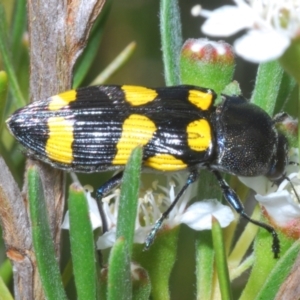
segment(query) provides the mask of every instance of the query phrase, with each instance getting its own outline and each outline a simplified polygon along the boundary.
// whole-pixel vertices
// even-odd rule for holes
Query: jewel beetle
[[[119,184],[122,178],[122,170],[127,161],[132,150],[139,145],[143,147],[143,167],[163,171],[177,171],[187,169],[190,173],[186,182],[172,204],[156,223],[146,240],[146,248],[149,248],[164,220],[187,188],[198,178],[200,169],[206,168],[215,176],[226,200],[242,217],[270,232],[273,238],[272,250],[277,258],[280,251],[279,237],[272,226],[250,218],[245,212],[242,204],[235,192],[222,177],[221,172],[241,176],[254,176],[263,175],[276,184],[282,181],[285,177],[284,169],[287,164],[287,139],[275,129],[276,119],[271,119],[265,111],[240,96],[232,96],[222,95],[222,103],[214,105],[216,94],[213,90],[195,86],[184,85],[158,88],[124,85],[104,85],[81,88],[65,92],[41,101],[34,102],[16,111],[7,121],[7,126],[16,139],[23,145],[30,156],[41,160],[59,169],[77,172],[95,172],[120,169],[121,171],[97,190],[96,195],[98,201]]]

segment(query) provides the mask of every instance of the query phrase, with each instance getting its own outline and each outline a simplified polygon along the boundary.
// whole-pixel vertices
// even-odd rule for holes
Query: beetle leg
[[[106,182],[100,187],[96,190],[96,199],[101,219],[102,223],[102,233],[104,234],[108,229],[107,222],[105,214],[103,210],[102,201],[103,196],[107,195],[110,192],[115,188],[120,185],[123,175],[123,171],[121,171],[121,172],[115,175]]]
[[[157,233],[161,227],[163,223],[163,222],[168,216],[171,211],[178,202],[185,191],[192,183],[196,181],[199,175],[198,171],[196,170],[192,170],[188,177],[187,181],[175,198],[171,205],[169,207],[155,223],[153,227],[147,237],[145,241],[145,245],[144,250],[148,250],[152,244],[155,238]]]
[[[215,175],[222,190],[222,192],[226,200],[235,210],[238,213],[244,218],[248,220],[250,222],[256,225],[265,229],[272,235],[273,241],[272,246],[272,250],[274,254],[274,258],[278,258],[279,257],[280,247],[280,242],[277,233],[273,227],[269,225],[259,221],[251,219],[246,213],[244,210],[244,207],[235,191],[228,185],[219,172],[215,170],[211,170],[211,172]]]

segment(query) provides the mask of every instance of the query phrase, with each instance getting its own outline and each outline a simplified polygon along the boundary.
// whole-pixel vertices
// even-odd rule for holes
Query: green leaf
[[[2,278],[0,276],[0,290],[1,300],[13,300],[13,297],[9,291],[8,287],[5,284]]]
[[[141,165],[142,159],[142,147],[137,147],[132,152],[124,171],[121,188],[121,193],[118,211],[117,229],[116,234],[117,240],[111,252],[109,259],[108,282],[108,299],[132,299],[131,267],[130,262],[132,250],[132,246],[134,239],[134,234],[137,210],[137,205],[139,190]]]
[[[12,272],[12,267],[11,263],[9,259],[6,259],[2,264],[0,268],[0,276],[3,280],[5,284],[11,283],[10,282],[12,278],[13,273]],[[1,292],[0,294],[1,296]]]
[[[12,95],[15,100],[18,107],[25,106],[26,103],[20,89],[15,72],[12,59],[10,55],[11,51],[9,48],[9,44],[7,35],[7,31],[6,18],[3,6],[2,6],[0,2],[0,51],[5,68],[8,75],[11,91]]]
[[[279,60],[284,69],[297,81],[298,85],[300,84],[300,76],[299,72],[300,66],[300,42],[298,38],[295,38],[290,45],[286,50]]]
[[[294,88],[296,83],[291,77],[286,74],[280,65],[276,60],[271,62],[260,64],[258,71],[256,79],[255,88],[251,100],[251,102],[261,107],[272,117],[275,113],[281,111],[282,107]]]
[[[4,71],[0,71],[0,129],[1,129],[4,123],[3,118],[4,120],[4,116],[7,100],[8,86],[8,82],[7,73]]]
[[[116,241],[111,251],[109,259],[108,284],[107,300],[126,299],[132,299],[132,287],[130,267],[130,258],[129,253],[128,244],[123,237],[119,237]]]
[[[98,283],[97,271],[96,264],[97,260],[95,254],[95,248],[93,231],[89,216],[89,208],[83,189],[77,184],[75,183],[70,186],[68,203],[70,224],[70,240],[74,275],[78,299],[97,299]]]
[[[117,225],[117,230],[116,234],[117,238],[123,237],[128,245],[129,257],[131,256],[132,246],[134,239],[135,222],[136,222],[137,207],[139,191],[140,180],[140,176],[142,157],[142,147],[138,147],[133,150],[126,167],[124,173],[122,180],[120,201],[119,205]]]
[[[55,254],[55,249],[51,234],[44,197],[44,193],[41,180],[38,171],[36,167],[30,167],[27,174],[28,182],[28,196],[32,231],[33,245],[36,257],[38,269],[46,298],[49,300],[60,300],[67,299],[62,283],[59,268]]]
[[[297,105],[297,101],[296,97],[294,97],[296,99],[293,99],[293,97],[295,90],[297,87],[296,81],[290,76],[285,72],[284,72],[282,76],[280,89],[276,100],[276,104],[274,110],[274,114],[279,113],[286,110],[289,107],[287,106],[292,104],[292,112],[294,112],[294,105]],[[293,102],[293,100],[296,100],[296,101]]]
[[[213,248],[211,231],[206,230],[197,232],[196,253],[197,260],[196,261],[196,272],[197,280],[196,284],[197,288],[197,299],[211,299],[212,293],[212,284],[214,272],[214,253]]]
[[[17,66],[19,62],[21,55],[20,51],[22,43],[23,35],[26,29],[27,24],[26,23],[26,0],[17,0],[19,1],[15,1],[14,6],[13,18],[11,26],[11,50],[12,56],[14,59],[14,65]]]
[[[269,277],[272,272],[273,274],[274,267],[284,259],[285,255],[284,255],[293,243],[292,239],[288,238],[284,235],[279,233],[280,245],[281,250],[280,255],[283,257],[279,259],[275,259],[271,248],[272,242],[272,236],[265,229],[260,229],[254,244],[254,255],[255,259],[254,264],[252,268],[251,273],[246,285],[240,298],[240,300],[256,299],[257,295],[259,295],[265,284],[269,281]],[[271,296],[269,299],[273,299]]]
[[[261,300],[266,299],[275,299],[278,291],[289,274],[293,266],[295,261],[299,254],[300,248],[300,242],[295,242],[292,247],[288,250],[276,265],[275,267],[269,275],[265,283],[260,292],[256,298]]]
[[[300,117],[300,91],[298,86],[298,152],[300,148],[300,121],[299,123]]]
[[[70,258],[69,261],[68,261],[66,266],[65,267],[62,274],[62,278],[63,286],[66,288],[73,276],[73,266],[72,261]]]
[[[150,296],[151,288],[150,280],[148,275],[145,269],[133,262],[131,270],[132,288],[132,298],[128,298],[122,297],[122,299],[144,300],[148,300]],[[123,294],[123,290],[128,290],[127,297],[131,295],[130,291],[131,286],[128,280],[127,284],[126,281],[129,275],[126,272],[126,270],[121,270],[121,276],[123,276],[124,280],[121,285],[121,287],[113,285],[113,288],[118,290],[111,290],[109,296],[112,300],[113,298]],[[115,262],[117,264],[120,259],[128,259],[128,257],[124,247],[125,247],[125,243],[122,245],[122,237],[115,243],[118,244],[114,246],[112,256],[110,257],[117,256],[113,261],[112,266],[115,271],[118,272],[117,266],[114,266]],[[101,299],[107,299],[107,293],[103,293],[105,291],[107,292],[107,268],[103,268],[101,271],[101,278],[100,276],[101,284]],[[114,279],[119,280],[120,276],[118,273],[114,274],[111,271],[110,275],[111,277],[110,279],[112,283]]]
[[[212,232],[208,231],[207,233],[205,232],[198,233],[196,236],[196,256],[197,268],[196,272],[197,292],[197,299],[207,299],[211,298],[212,288],[214,284],[213,279],[214,270],[213,268],[214,254],[214,250],[212,246],[212,240],[210,236]],[[202,199],[222,199],[222,194],[219,186],[214,177],[212,173],[205,170],[201,170],[199,183],[198,186],[198,193]],[[230,245],[231,241],[227,241]]]
[[[158,233],[156,237],[155,241],[149,250],[143,252],[144,245],[138,244],[134,244],[134,249],[133,260],[138,262],[143,268],[147,270],[150,277],[151,285],[151,295],[153,299],[170,299],[169,282],[171,274],[175,261],[176,261],[179,226],[176,227],[171,229],[167,228],[162,228]]]
[[[227,263],[226,254],[223,236],[222,229],[219,224],[218,220],[213,217],[212,218],[212,231],[213,243],[215,254],[216,267],[219,281],[220,288],[222,299],[225,300],[233,299],[232,294],[230,283],[228,268]]]
[[[259,227],[256,225],[250,222],[248,222],[244,229],[235,242],[233,249],[232,249],[229,258],[228,256],[228,260],[230,263],[231,268],[235,269],[239,267],[242,261],[257,235]],[[251,219],[259,219],[261,215],[261,209],[259,205],[256,205],[256,206],[253,211],[251,217]],[[227,235],[227,231],[225,228],[225,232]],[[229,275],[232,275],[232,271],[231,274]],[[235,274],[237,274],[236,271]]]
[[[75,67],[73,82],[73,88],[75,89],[80,86],[85,77],[89,70],[97,54],[104,30],[104,27],[108,17],[111,7],[112,1],[108,0],[105,4],[103,9],[100,15],[97,19],[93,27],[89,38],[88,43],[84,51],[78,60]]]
[[[163,61],[164,65],[165,81],[167,86],[180,84],[180,71],[179,64],[180,52],[182,44],[182,36],[181,27],[180,12],[178,4],[178,0],[160,0],[160,30],[162,47]]]

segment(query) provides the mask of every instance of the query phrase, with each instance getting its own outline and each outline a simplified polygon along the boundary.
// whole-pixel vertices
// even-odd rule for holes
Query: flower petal
[[[216,199],[211,199],[213,200],[209,200],[197,202],[188,207],[188,208],[182,217],[181,222],[196,230],[200,230],[211,229],[212,225],[211,219],[212,215],[217,218],[221,226],[221,227],[225,227],[229,225],[234,219],[234,215],[231,209],[227,206],[223,205]]]
[[[90,219],[92,227],[93,230],[97,228],[102,226],[102,223],[96,200],[89,195],[91,194],[87,194],[87,200],[89,208]]]
[[[264,206],[270,217],[280,226],[286,226],[290,222],[296,219],[300,219],[300,209],[299,204],[295,203],[292,198],[289,192],[284,190],[278,192],[272,193],[265,196],[259,195],[260,194],[255,195],[256,200],[260,202],[260,204]]]
[[[64,217],[63,221],[61,225],[61,228],[64,229],[69,230],[70,228],[69,215],[69,211],[67,211]]]
[[[290,44],[289,38],[279,33],[274,30],[250,30],[249,32],[240,38],[235,41],[234,46],[236,53],[245,59],[252,62],[257,63],[273,60],[281,56]]]
[[[275,192],[277,188],[277,186],[264,176],[246,177],[238,176],[239,180],[245,185],[253,190],[257,193],[262,195],[266,195],[266,194],[271,192]]]
[[[243,29],[247,28],[251,28],[253,25],[253,17],[250,10],[243,6],[243,8],[238,8],[240,7],[226,5],[219,8],[213,11],[208,19],[206,20],[201,28],[203,32],[208,35],[215,36],[222,36],[226,37],[236,33]]]
[[[285,179],[282,181],[278,187],[277,192],[281,191],[285,189],[287,190],[291,188],[291,185],[292,183],[296,190],[299,190],[299,184],[300,184],[298,176],[299,173],[297,172],[293,172],[295,173],[291,173],[287,176],[289,179],[290,180]]]
[[[138,227],[135,231],[134,238],[134,242],[140,244],[144,243],[149,233],[152,228],[151,226],[146,226],[148,227]]]
[[[96,200],[93,198],[91,196],[89,192],[87,192],[86,195],[87,202],[89,209],[89,215],[92,227],[93,231],[94,230],[97,228],[102,226],[102,222],[100,216]],[[69,216],[69,211],[67,211],[64,218],[62,225],[61,223],[61,228],[64,229],[70,229]]]
[[[116,240],[116,229],[114,228],[109,231],[105,232],[102,236],[100,236],[97,242],[97,249],[104,249],[109,248],[113,246]]]

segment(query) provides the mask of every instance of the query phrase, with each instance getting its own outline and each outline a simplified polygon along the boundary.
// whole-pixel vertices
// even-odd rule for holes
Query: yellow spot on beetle
[[[138,146],[143,146],[147,144],[151,139],[157,128],[156,127],[153,121],[152,121],[147,117],[137,114],[131,114],[125,121],[122,127],[122,134],[120,139],[117,145],[117,153],[112,163],[114,165],[122,165],[126,164],[131,153],[134,148]]]
[[[66,92],[50,97],[50,102],[48,108],[49,110],[54,111],[60,110],[61,108],[67,105],[71,102],[76,100],[76,90],[71,90]]]
[[[205,151],[211,146],[212,138],[211,133],[211,129],[210,125],[208,121],[204,119],[199,119],[188,124],[187,129],[187,141],[189,146],[192,150],[199,151]]]
[[[190,90],[189,92],[188,99],[191,103],[195,105],[199,108],[203,110],[208,110],[211,106],[213,103],[213,96],[211,93],[199,91],[200,90]]]
[[[121,87],[125,95],[125,100],[131,104],[131,105],[136,106],[143,105],[154,100],[157,96],[157,92],[153,89],[137,86],[124,85]]]
[[[66,119],[62,117],[52,117],[48,119],[49,137],[46,144],[45,149],[48,157],[52,160],[57,162],[69,164],[73,162],[73,157],[72,144],[74,139],[73,134],[73,126],[74,122]]]
[[[149,158],[145,161],[145,166],[147,166],[157,170],[164,171],[176,171],[181,170],[187,168],[187,165],[181,160],[176,158],[172,155],[168,154],[158,154],[154,156]]]

